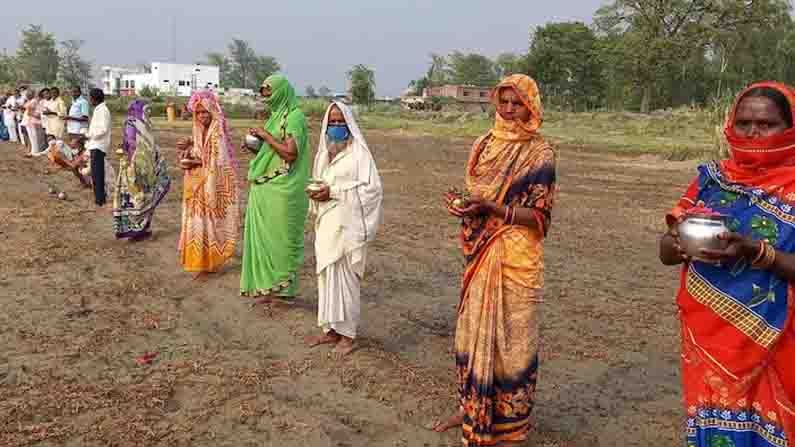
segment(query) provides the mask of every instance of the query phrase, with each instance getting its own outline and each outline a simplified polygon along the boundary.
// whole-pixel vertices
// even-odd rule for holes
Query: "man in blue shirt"
[[[73,86],[72,91],[73,101],[68,114],[65,119],[67,126],[67,132],[70,137],[77,137],[82,139],[88,131],[89,119],[89,106],[88,101],[82,97],[82,93],[79,86]]]

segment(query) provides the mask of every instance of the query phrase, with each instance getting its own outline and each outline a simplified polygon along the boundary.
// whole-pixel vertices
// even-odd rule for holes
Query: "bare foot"
[[[454,415],[444,420],[440,420],[435,422],[428,428],[433,431],[440,433],[442,433],[456,427],[460,427],[463,423],[464,415],[460,411]]]
[[[331,331],[321,336],[309,336],[304,338],[305,343],[310,347],[315,347],[320,345],[329,344],[337,344],[340,340],[340,335],[334,332],[335,331]]]
[[[356,347],[354,343],[354,340],[347,337],[342,336],[334,349],[332,350],[331,355],[335,360],[340,360],[355,350]]]
[[[249,305],[252,308],[262,305],[268,305],[272,304],[273,300],[271,296],[272,295],[267,295],[259,297]]]
[[[207,281],[208,277],[208,272],[199,272],[195,274],[194,274],[192,279],[195,281],[199,282],[203,282]]]

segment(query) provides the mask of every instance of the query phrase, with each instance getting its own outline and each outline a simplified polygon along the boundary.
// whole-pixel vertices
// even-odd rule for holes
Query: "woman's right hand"
[[[684,216],[680,216],[675,223],[671,225],[666,235],[661,242],[661,259],[666,263],[688,263],[692,261],[692,257],[688,255],[686,251],[682,248],[678,230],[679,225],[684,221]]]
[[[457,195],[451,192],[447,192],[444,196],[444,203],[448,213],[455,217],[460,218],[464,217],[461,211],[460,207],[458,207],[453,203],[457,200],[461,198],[457,196]]]

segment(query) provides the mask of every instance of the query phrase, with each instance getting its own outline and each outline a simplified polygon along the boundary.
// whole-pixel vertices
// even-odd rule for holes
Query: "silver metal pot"
[[[701,249],[724,249],[729,245],[727,241],[718,239],[718,235],[729,232],[723,216],[714,216],[698,214],[694,214],[687,217],[678,227],[679,237],[682,249],[690,256],[699,258]]]
[[[259,150],[263,142],[263,140],[258,137],[255,136],[248,133],[245,137],[245,146],[251,150]]]

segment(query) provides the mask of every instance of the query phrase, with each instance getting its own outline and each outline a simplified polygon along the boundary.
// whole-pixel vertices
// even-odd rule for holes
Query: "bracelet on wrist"
[[[753,265],[757,264],[764,256],[765,252],[765,246],[764,242],[760,240],[759,242],[758,240],[758,250],[757,254],[750,263]]]
[[[775,248],[768,243],[764,241],[760,241],[760,251],[759,253],[752,263],[752,268],[765,270],[770,268],[774,265],[776,256]]]

